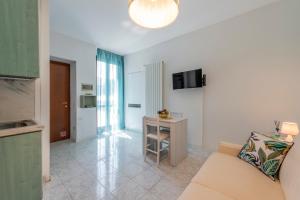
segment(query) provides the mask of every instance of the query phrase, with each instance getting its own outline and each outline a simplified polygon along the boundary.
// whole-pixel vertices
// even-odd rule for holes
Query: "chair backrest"
[[[280,173],[280,179],[283,190],[285,194],[286,200],[299,200],[300,198],[300,136],[296,137],[294,142],[295,142],[294,146],[292,147],[285,159],[282,165]]]

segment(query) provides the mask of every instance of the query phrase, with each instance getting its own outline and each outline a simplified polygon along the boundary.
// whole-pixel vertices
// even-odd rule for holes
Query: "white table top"
[[[146,118],[156,120],[160,122],[172,123],[176,123],[182,121],[187,120],[187,118],[174,118],[164,119],[157,117],[153,117],[145,116]]]

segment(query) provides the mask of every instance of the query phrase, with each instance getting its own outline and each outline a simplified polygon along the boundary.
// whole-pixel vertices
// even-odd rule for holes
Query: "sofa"
[[[236,157],[243,146],[239,145],[222,142],[219,146],[218,152],[212,154],[204,164],[197,174],[193,178],[178,200],[300,200],[300,136],[296,138],[294,146],[291,149],[285,159],[281,167],[279,177],[280,181],[273,181],[257,169],[239,158]]]

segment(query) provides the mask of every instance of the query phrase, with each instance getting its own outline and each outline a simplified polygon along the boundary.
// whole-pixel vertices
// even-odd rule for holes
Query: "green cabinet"
[[[0,3],[0,76],[26,77],[31,78],[39,77],[39,41],[38,18],[38,0],[1,0]]]
[[[42,200],[42,184],[41,145],[41,132],[35,132],[31,133],[0,138],[0,200]]]

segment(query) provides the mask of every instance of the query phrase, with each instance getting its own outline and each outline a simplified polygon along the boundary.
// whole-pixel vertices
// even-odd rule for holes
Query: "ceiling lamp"
[[[167,26],[173,22],[174,22],[178,15],[179,11],[179,0],[128,0],[129,6],[129,14],[131,19],[137,24],[143,27],[155,29],[156,28],[161,28]]]

